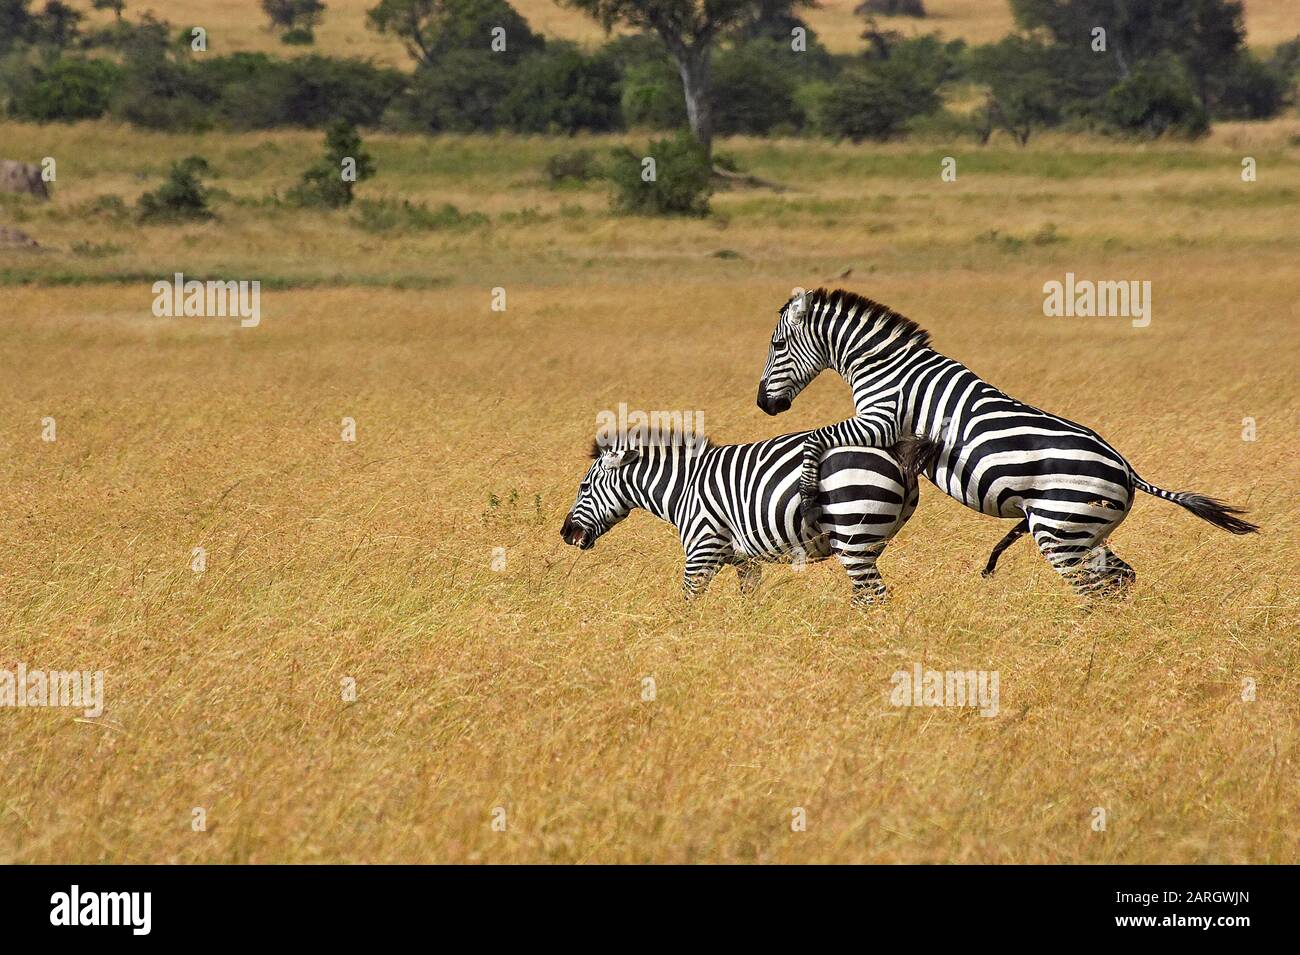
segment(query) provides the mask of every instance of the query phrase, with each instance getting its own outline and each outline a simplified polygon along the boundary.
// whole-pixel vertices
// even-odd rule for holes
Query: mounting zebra
[[[809,431],[744,445],[628,444],[607,450],[594,442],[591,463],[560,533],[565,542],[586,550],[637,506],[678,527],[686,558],[683,586],[688,600],[702,593],[725,564],[736,566],[742,594],[754,591],[761,577],[760,562],[822,560],[834,553],[850,575],[854,606],[876,603],[887,594],[876,564],[889,541],[912,515],[918,499],[917,475],[931,465],[939,446],[928,440],[908,435],[889,448],[838,446],[819,453],[817,499],[826,516],[821,529],[811,531],[801,516],[799,483]]]
[[[831,367],[852,386],[857,417],[811,432],[800,493],[809,527],[818,526],[814,463],[822,449],[833,444],[889,446],[902,434],[919,433],[938,441],[942,449],[924,474],[949,496],[986,515],[1022,519],[995,547],[983,572],[991,575],[1003,550],[1028,531],[1047,560],[1082,594],[1125,587],[1135,579],[1135,571],[1108,547],[1108,537],[1129,513],[1136,489],[1173,502],[1234,535],[1258,531],[1256,526],[1235,516],[1244,512],[1197,493],[1165,491],[1142,480],[1124,458],[1092,430],[1017,401],[930,347],[929,334],[914,322],[869,299],[848,291],[822,289],[794,296],[781,308],[758,391],[758,406],[770,415],[780,414],[819,373]]]

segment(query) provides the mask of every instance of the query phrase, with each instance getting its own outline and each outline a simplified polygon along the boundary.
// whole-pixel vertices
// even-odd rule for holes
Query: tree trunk
[[[684,48],[676,54],[677,64],[682,78],[689,124],[692,133],[703,146],[710,161],[713,131],[711,107],[711,48],[706,40],[693,47]]]

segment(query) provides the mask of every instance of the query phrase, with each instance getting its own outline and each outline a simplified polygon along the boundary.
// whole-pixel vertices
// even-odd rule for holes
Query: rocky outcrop
[[[0,192],[5,192],[32,195],[45,200],[50,199],[46,182],[42,179],[40,167],[32,164],[11,160],[0,159]]]

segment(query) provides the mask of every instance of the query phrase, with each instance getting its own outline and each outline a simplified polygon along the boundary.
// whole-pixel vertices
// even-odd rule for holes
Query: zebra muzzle
[[[577,524],[569,514],[565,520],[560,532],[561,537],[567,544],[578,547],[583,550],[590,549],[594,544],[594,536],[591,532]]]
[[[771,417],[784,412],[790,408],[792,402],[787,398],[771,399],[767,392],[766,381],[760,381],[758,389],[757,402],[758,407]]]

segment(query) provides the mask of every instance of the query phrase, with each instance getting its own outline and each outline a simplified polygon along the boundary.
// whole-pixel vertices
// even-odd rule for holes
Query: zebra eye
[[[579,490],[581,491],[585,491],[589,490],[590,486],[590,482],[588,481],[581,482]]]
[[[773,338],[772,343],[773,347],[784,347],[786,343],[786,339],[782,338]]]

